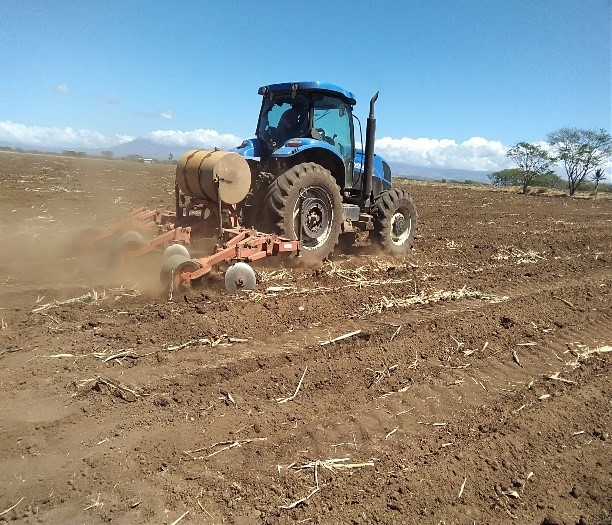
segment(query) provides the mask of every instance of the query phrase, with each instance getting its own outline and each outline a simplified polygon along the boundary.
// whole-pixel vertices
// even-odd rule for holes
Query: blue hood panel
[[[244,157],[249,158],[260,158],[264,150],[264,146],[262,140],[255,138],[244,140],[238,147],[228,150],[237,153]]]
[[[382,180],[386,179],[383,165],[384,159],[378,155],[374,154],[373,161],[373,177],[376,177]],[[363,149],[356,149],[355,154],[355,163],[354,172],[356,177],[360,176],[363,170],[363,165],[365,160],[364,153]]]

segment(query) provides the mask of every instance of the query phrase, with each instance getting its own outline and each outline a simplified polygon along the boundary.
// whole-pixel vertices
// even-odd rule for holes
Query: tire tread
[[[413,199],[407,191],[402,189],[392,188],[381,193],[375,200],[372,211],[374,218],[374,235],[373,240],[386,252],[392,255],[399,256],[407,255],[412,247],[418,228],[418,215]],[[408,209],[410,213],[411,224],[411,233],[406,242],[401,247],[392,242],[391,233],[391,218],[402,206]]]

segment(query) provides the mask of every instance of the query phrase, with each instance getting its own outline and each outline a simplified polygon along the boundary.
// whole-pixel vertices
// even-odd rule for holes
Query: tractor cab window
[[[347,104],[337,98],[326,96],[315,97],[314,105],[313,130],[313,137],[320,139],[335,147],[343,159],[352,158],[353,154],[352,149],[352,132],[351,107]]]
[[[308,133],[309,125],[308,119],[309,103],[307,98],[303,95],[299,95],[293,98],[289,95],[285,96],[277,96],[272,99],[264,98],[259,119],[257,131],[257,137],[263,140],[272,150],[282,146],[287,140],[304,136]]]

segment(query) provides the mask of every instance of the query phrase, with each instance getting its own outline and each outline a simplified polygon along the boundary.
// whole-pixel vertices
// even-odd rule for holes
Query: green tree
[[[597,195],[599,184],[601,181],[605,179],[605,173],[602,168],[597,168],[591,177],[591,181],[595,182],[594,195]]]
[[[496,186],[516,186],[520,185],[523,179],[524,175],[521,169],[515,168],[509,168],[511,169],[506,169],[489,174],[488,177],[492,184]]]
[[[105,158],[113,158],[113,152],[109,150],[104,150],[106,151],[101,151],[101,156]]]
[[[523,175],[521,181],[522,189],[522,193],[526,195],[528,186],[534,177],[548,172],[551,166],[554,164],[555,160],[548,152],[541,147],[537,145],[524,142],[518,142],[508,150],[506,155],[516,162]]]
[[[552,171],[534,176],[530,184],[530,185],[538,187],[551,188],[562,189],[564,186],[564,180]]]
[[[567,175],[569,195],[572,197],[583,181],[599,167],[606,163],[612,156],[612,136],[604,130],[587,130],[565,127],[548,134],[548,142],[552,145],[564,167]]]

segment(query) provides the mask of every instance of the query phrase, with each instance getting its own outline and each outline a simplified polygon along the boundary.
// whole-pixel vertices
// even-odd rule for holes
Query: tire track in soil
[[[552,366],[556,363],[552,356],[562,354],[562,350],[566,349],[566,343],[559,343],[559,349],[554,343],[549,347],[554,353],[544,353],[540,346],[526,358],[540,364],[540,368],[537,373],[541,375]],[[345,348],[335,350],[333,354],[329,354],[325,357],[330,361],[338,365],[339,369],[343,370],[348,362],[352,361],[355,357],[354,349],[350,343],[345,343],[340,345]],[[228,379],[227,377],[219,378],[222,382],[222,388],[229,388],[235,385],[236,377],[241,379],[245,376],[257,374],[264,368],[260,359],[257,364],[257,369],[252,368],[242,369],[233,373],[225,368],[225,372],[236,376]],[[487,368],[479,369],[475,367],[469,370],[486,371],[491,369],[490,376],[508,377],[509,370],[508,367],[513,368],[517,365],[513,363],[506,366],[494,361],[485,363]],[[321,351],[317,348],[308,348],[302,353],[302,357],[306,357],[307,363],[309,367],[316,367],[321,357]],[[215,384],[213,380],[216,370],[210,370],[206,374],[196,373],[198,380],[205,379],[204,384]],[[295,366],[288,364],[286,359],[282,359],[284,363],[279,365],[276,369],[265,366],[265,371],[270,373],[275,372],[280,372],[277,368],[283,368],[289,370],[294,370]],[[376,354],[379,348],[366,346],[364,349],[359,348],[357,356],[360,360],[363,360],[362,354]],[[609,317],[604,317],[598,324],[593,326],[592,333],[601,332],[606,322],[610,321]],[[592,332],[588,329],[575,333],[571,332],[569,336],[569,341],[571,341],[580,334],[582,340]],[[436,380],[448,383],[452,383],[457,380],[456,372],[452,375],[447,375],[440,378],[436,376]],[[403,397],[410,397],[414,391],[414,387],[411,391],[405,391]],[[478,392],[482,389],[484,390],[483,385],[472,388]],[[433,366],[433,370],[428,370],[426,375],[430,377],[435,369]],[[397,340],[396,346],[403,346],[404,342]],[[419,397],[423,399],[435,396],[420,395]],[[312,355],[307,356],[303,355],[314,351]],[[332,384],[330,395],[334,394]],[[610,335],[608,330],[603,338]],[[429,320],[436,318],[430,314]],[[351,397],[351,403],[355,400]],[[292,360],[297,356],[293,355]],[[412,356],[403,356],[404,358]],[[523,360],[527,359],[523,356]],[[319,395],[322,393],[317,391]]]
[[[294,360],[301,357],[307,357],[314,350],[318,350],[318,344],[321,339],[361,329],[369,336],[389,332],[393,333],[399,326],[421,324],[434,321],[438,318],[464,315],[464,313],[489,307],[480,301],[465,299],[459,301],[451,301],[452,307],[443,302],[425,308],[417,306],[414,310],[409,311],[393,308],[385,312],[391,314],[383,321],[361,318],[347,321],[329,328],[317,327],[301,329],[299,341],[289,334],[277,336],[270,340],[253,340],[249,342],[249,351],[242,351],[238,345],[238,355],[233,349],[210,356],[210,360],[205,364],[206,372],[200,372],[198,377],[206,383],[215,383],[215,376],[225,382],[229,377],[255,371],[261,368],[270,369],[286,365],[289,359]],[[552,295],[579,285],[608,277],[607,270],[598,270],[573,282],[569,285],[560,284],[556,278],[551,278],[549,284],[536,286],[529,284],[504,289],[500,295],[508,295],[510,301],[522,301],[537,294],[547,293]],[[223,368],[223,376],[217,377],[219,368]],[[236,361],[235,370],[231,368],[232,359]],[[338,348],[337,344],[327,348]],[[301,346],[303,350],[295,350]],[[283,355],[278,355],[281,350]]]
[[[302,430],[301,436],[291,436],[287,439],[300,441],[310,438],[315,444],[314,451],[316,456],[329,450],[329,445],[334,443],[349,442],[351,437],[354,441],[358,435],[362,442],[367,439],[373,440],[372,428],[381,429],[381,433],[389,432],[390,428],[388,414],[397,414],[405,410],[413,410],[417,408],[412,400],[415,398],[420,400],[423,413],[436,409],[441,415],[452,414],[455,407],[448,403],[449,399],[440,402],[439,388],[457,380],[456,375],[443,370],[443,376],[436,378],[435,386],[421,386],[413,387],[398,397],[393,397],[372,409],[371,402],[359,407],[358,410],[352,410],[360,417],[352,417],[350,421],[335,422],[327,421],[323,424],[323,429],[319,428],[322,424],[312,423],[307,431]],[[399,321],[425,324],[434,320],[446,317],[453,318],[459,313],[474,314],[480,310],[492,307],[488,305],[468,304],[462,304],[460,309],[455,304],[453,309],[439,307],[427,312],[411,312],[406,319],[398,318]],[[397,428],[401,428],[406,440],[408,436],[414,437],[421,434],[424,427],[418,427],[418,412],[402,414],[394,424]],[[223,374],[216,378],[222,381],[227,388],[233,388],[236,379],[250,382],[253,377],[243,377],[257,372],[247,366],[233,372],[226,368]],[[346,362],[354,359],[352,344],[349,342],[333,347],[334,353],[330,356],[336,364],[341,359],[340,369],[344,369]],[[283,373],[290,374],[295,367],[287,361],[285,356],[267,357],[266,368],[274,370],[280,367],[284,368]],[[387,337],[392,327],[386,324],[373,323],[368,329],[374,336],[383,334]],[[502,377],[507,375],[508,369],[499,365],[493,367],[490,375]],[[480,392],[481,388],[468,382],[466,386],[470,387],[465,396],[484,395]],[[512,293],[517,300],[543,291],[541,290],[529,294],[525,289]],[[205,379],[204,383],[210,386],[210,380],[218,374],[218,369],[199,379]],[[362,353],[369,354],[378,352],[376,348],[372,349],[367,345]],[[333,392],[330,401],[319,401],[326,409],[333,403]],[[308,348],[300,354],[291,359],[302,358],[313,349]],[[436,370],[426,370],[425,376],[435,376]],[[383,442],[380,433],[377,440],[372,441],[378,445]],[[570,340],[578,339],[579,333],[570,335]],[[440,405],[448,407],[445,412],[440,412]],[[421,313],[427,313],[419,322],[417,318]],[[318,357],[316,352],[308,364],[313,367],[312,359]],[[397,341],[397,346],[405,343],[400,337]],[[259,361],[257,366],[261,367],[261,356],[254,358]],[[606,318],[603,322],[611,326],[610,319]],[[561,356],[562,345],[555,352]],[[174,374],[181,377],[181,383],[186,378],[181,374]],[[593,281],[592,276],[588,276],[584,281]],[[406,432],[407,427],[413,429],[411,433]],[[75,442],[67,448],[71,448],[78,444]],[[601,328],[598,323],[594,328],[598,330]],[[426,402],[427,399],[438,400],[433,403],[432,401]],[[275,414],[271,419],[275,419],[279,416]],[[534,357],[539,361],[539,354]],[[550,292],[549,286],[545,292]],[[447,325],[447,332],[451,327]],[[521,363],[525,363],[524,356]],[[495,305],[497,309],[501,305]],[[314,373],[318,373],[315,367]],[[241,363],[245,359],[240,359]]]
[[[521,357],[521,362],[529,374],[510,362],[498,363],[497,357],[469,370],[472,377],[476,376],[481,383],[488,385],[493,377],[505,377],[508,383],[494,391],[468,381],[457,386],[461,389],[461,401],[449,393],[449,385],[458,380],[458,372],[426,366],[422,374],[430,379],[424,385],[416,381],[407,391],[394,394],[383,400],[364,401],[364,396],[357,396],[358,405],[350,408],[352,416],[322,420],[295,419],[301,431],[291,433],[285,429],[287,421],[291,416],[294,404],[285,411],[276,406],[273,398],[259,407],[260,413],[272,412],[264,421],[259,420],[260,434],[268,436],[266,445],[289,449],[293,443],[311,443],[308,457],[324,457],[343,449],[349,454],[354,447],[384,450],[384,436],[394,428],[398,429],[394,434],[396,438],[418,440],[420,444],[415,457],[422,457],[435,452],[444,436],[432,424],[432,418],[423,418],[427,414],[436,414],[443,420],[454,417],[456,410],[469,411],[483,404],[506,404],[503,388],[521,385],[524,389],[529,377],[549,372],[557,359],[540,347],[533,354]],[[237,360],[234,370],[225,363],[221,374],[218,368],[203,373],[194,371],[193,376],[204,386],[197,398],[213,397],[220,389],[234,392],[239,391],[239,383],[251,383],[262,368],[268,373],[295,375],[295,365],[288,362],[286,356],[272,355],[262,360],[261,356]],[[448,317],[451,323],[444,328],[447,333],[462,322],[453,320],[459,311],[473,317],[483,310],[508,308],[508,304],[498,305],[464,304],[461,309],[434,308],[419,324]],[[314,398],[307,398],[308,403],[321,406],[321,411],[328,414],[335,401],[335,392],[339,385],[318,385]],[[354,348],[348,341],[335,346],[328,358],[341,370],[345,370],[355,358]],[[324,366],[316,365],[322,349],[308,347],[298,355],[291,355],[292,361],[306,359],[312,374],[329,373]],[[245,417],[244,411],[227,412],[223,408],[224,426],[239,428]],[[551,288],[536,291],[524,289],[514,292],[512,301],[518,301],[526,297],[541,296],[545,301]],[[225,471],[225,479],[239,478],[239,472],[249,460],[247,456],[235,462],[238,471],[222,463],[218,467]],[[373,323],[369,339],[393,333],[392,326]],[[364,349],[359,346],[357,356],[377,354],[380,338],[374,346],[365,341]],[[248,405],[268,392],[264,388],[264,392],[254,392],[240,401]],[[207,431],[207,440],[225,440],[226,435],[216,435],[213,428]],[[582,341],[591,331],[570,332],[569,340],[580,335]],[[194,382],[181,373],[181,386]],[[354,446],[330,447],[334,444],[352,442]],[[203,444],[187,442],[186,450]],[[276,461],[290,463],[292,459],[278,457]],[[427,445],[422,444],[424,431],[428,433]],[[556,352],[559,356],[564,347],[560,342]],[[407,342],[399,338],[396,345],[400,347]],[[412,312],[409,317],[417,317],[422,312]],[[337,411],[341,412],[349,407],[338,406]],[[612,325],[608,316],[602,323]],[[602,331],[599,324],[594,327],[594,331]],[[214,421],[214,410],[209,419]],[[301,395],[307,395],[305,386]],[[157,439],[153,431],[152,442]],[[187,471],[182,475],[192,475]]]
[[[280,443],[268,436],[268,446],[278,445],[282,449],[291,449],[292,444],[301,443],[300,451],[305,460],[316,458],[328,457],[338,448],[330,446],[336,443],[345,443],[346,454],[358,447],[363,452],[369,450],[384,451],[384,437],[389,429],[388,416],[404,412],[394,428],[402,429],[404,441],[412,439],[421,443],[410,456],[418,459],[439,452],[443,444],[440,439],[448,441],[446,436],[440,437],[440,431],[433,426],[436,419],[445,420],[444,430],[455,424],[457,410],[476,412],[472,419],[490,421],[487,417],[481,417],[477,408],[482,407],[487,411],[503,411],[509,400],[508,392],[514,392],[519,387],[526,391],[526,386],[536,376],[536,384],[545,382],[541,378],[563,368],[557,361],[555,354],[561,355],[565,345],[559,342],[557,349],[554,344],[539,349],[521,359],[522,368],[511,362],[485,362],[481,367],[472,369],[470,373],[489,386],[486,391],[479,386],[472,386],[468,381],[469,389],[463,391],[459,401],[449,391],[449,385],[456,381],[456,375],[445,370],[435,380],[424,385],[416,385],[405,392],[399,392],[385,401],[371,400],[352,408],[351,415],[340,417],[341,421],[328,419],[303,425],[298,433],[288,433],[283,430],[279,434]],[[579,332],[582,341],[594,335],[603,339],[612,337],[611,330],[601,330],[601,325],[597,325],[592,332],[590,328]],[[503,377],[507,380],[495,389],[489,387],[496,377]],[[431,429],[428,439],[434,441],[427,446],[423,446],[423,432]],[[332,405],[334,396],[331,392],[332,401],[328,402],[317,400],[328,412]],[[242,457],[235,462],[243,469],[248,457]],[[429,414],[428,426],[421,426],[423,416]],[[604,326],[612,326],[608,315],[602,321]],[[298,458],[274,458],[288,463]],[[224,468],[227,474],[233,470],[222,464],[216,468]],[[518,411],[521,396],[514,395],[518,398],[514,405]],[[302,447],[311,442],[311,448],[306,452]],[[458,421],[459,426],[465,426],[465,422]],[[571,341],[575,333],[569,333]],[[339,362],[336,354],[334,363]]]

